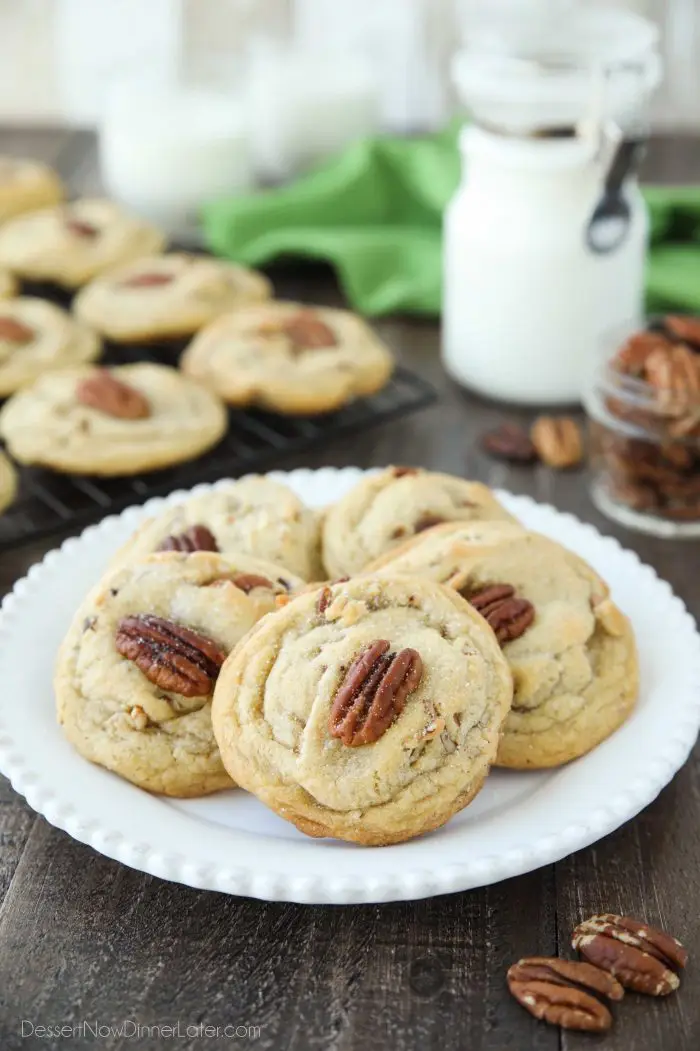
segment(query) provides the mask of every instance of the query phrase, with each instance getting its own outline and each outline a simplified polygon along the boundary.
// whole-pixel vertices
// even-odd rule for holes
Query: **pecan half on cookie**
[[[119,380],[107,370],[100,369],[79,383],[76,389],[76,396],[79,402],[112,417],[127,419],[142,419],[150,416],[150,407],[148,401],[141,392]]]
[[[473,607],[486,619],[494,631],[498,640],[502,644],[520,637],[534,621],[535,613],[534,607],[528,600],[517,597],[514,587],[506,584],[495,584],[483,588],[465,596]]]
[[[205,525],[196,524],[181,533],[168,536],[158,546],[157,551],[172,551],[190,553],[196,551],[207,551],[218,552],[219,550],[216,539],[211,531]]]
[[[668,995],[679,987],[680,979],[673,968],[682,969],[687,964],[688,953],[677,939],[634,918],[610,914],[601,914],[590,917],[577,926],[572,934],[572,945],[592,964],[609,972],[624,986],[638,992],[656,996]]]
[[[123,618],[119,623],[115,639],[116,649],[121,655],[134,662],[150,682],[164,690],[175,692],[187,697],[206,696],[211,693],[227,654],[213,641],[181,625],[151,614],[141,614]]]
[[[390,652],[390,643],[384,639],[372,643],[357,656],[348,669],[342,684],[335,697],[329,720],[329,729],[331,736],[341,739],[345,745],[353,747],[376,742],[402,712],[407,698],[419,685],[422,674],[422,661],[417,651],[408,648],[396,653]]]

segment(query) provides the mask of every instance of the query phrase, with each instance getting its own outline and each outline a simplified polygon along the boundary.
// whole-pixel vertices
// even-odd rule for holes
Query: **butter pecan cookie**
[[[16,496],[18,485],[18,479],[17,472],[13,464],[4,453],[0,450],[0,513],[6,510],[13,502]]]
[[[285,414],[317,414],[334,410],[358,397],[376,392],[386,384],[394,367],[391,353],[362,319],[347,311],[282,302],[271,302],[223,316],[199,333],[184,353],[180,366],[186,373],[208,385],[233,406],[255,405]]]
[[[15,278],[8,270],[0,269],[0,299],[10,298],[16,295],[18,288],[18,283]]]
[[[484,484],[412,467],[390,467],[364,478],[326,512],[322,534],[322,557],[329,577],[348,576],[360,571],[370,562],[404,542],[409,538],[443,522],[479,519],[513,519]]]
[[[222,404],[208,391],[168,366],[140,363],[106,370],[88,366],[47,373],[12,397],[0,412],[0,432],[14,457],[21,463],[39,465],[77,474],[128,475],[160,468],[194,458],[218,442],[227,428],[227,414]]]
[[[317,516],[285,485],[264,477],[249,477],[190,498],[182,503],[166,509],[143,524],[116,556],[116,562],[131,561],[157,550],[212,550],[227,553],[232,551],[245,552],[286,567],[305,581],[321,579],[322,574],[319,558],[319,529]]]
[[[25,386],[47,371],[72,367],[94,361],[100,354],[101,342],[96,333],[51,302],[33,297],[19,297],[0,302],[0,396],[4,397]]]
[[[67,738],[84,757],[153,792],[176,796],[199,796],[230,786],[211,728],[211,699],[215,681],[226,657],[242,636],[275,604],[277,596],[286,594],[299,582],[279,567],[244,556],[226,557],[200,551],[190,556],[174,553],[155,555],[108,574],[83,602],[60,649],[55,678],[58,719]]]
[[[161,250],[165,242],[164,234],[145,221],[126,212],[112,202],[102,199],[82,199],[67,204],[28,213],[10,220],[0,227],[0,264],[19,276],[29,280],[51,282],[67,288],[76,288],[112,267]]]
[[[0,224],[17,215],[56,204],[62,200],[64,194],[61,182],[56,172],[49,167],[36,161],[5,156],[0,156]]]
[[[500,728],[511,702],[512,683],[504,657],[489,627],[456,592],[426,580],[403,578],[365,578],[325,586],[298,596],[259,623],[229,657],[218,678],[212,710],[213,725],[223,761],[232,778],[309,836],[330,836],[369,845],[396,843],[437,828],[468,804],[481,787],[496,753]]]
[[[73,306],[76,314],[111,340],[119,342],[153,342],[188,337],[225,312],[269,299],[272,293],[270,282],[260,273],[214,258],[185,253],[173,253],[160,256],[147,257],[112,270],[89,283],[77,296]]]
[[[418,574],[453,587],[482,614],[494,630],[510,666],[514,683],[513,707],[506,720],[496,764],[520,769],[559,766],[591,750],[616,730],[630,715],[638,695],[638,665],[631,623],[611,600],[607,585],[585,561],[552,540],[506,522],[483,522],[441,526],[368,567],[368,571],[395,577],[395,573]]]

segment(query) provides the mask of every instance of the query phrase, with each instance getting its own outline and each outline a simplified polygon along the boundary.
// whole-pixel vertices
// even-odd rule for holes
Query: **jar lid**
[[[658,29],[652,22],[628,11],[611,8],[584,6],[576,0],[463,0],[460,6],[464,47],[455,55],[452,68],[453,80],[461,100],[471,109],[476,119],[504,131],[521,134],[572,129],[587,118],[614,119],[624,123],[641,110],[660,78],[660,61],[657,53]]]

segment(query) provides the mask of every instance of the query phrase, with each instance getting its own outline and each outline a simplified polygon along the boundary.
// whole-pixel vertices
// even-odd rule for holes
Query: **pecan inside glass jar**
[[[700,330],[699,319],[672,317],[652,320],[648,329],[616,336],[611,342],[584,397],[590,420],[591,454],[593,472],[592,495],[598,507],[615,520],[661,536],[700,535],[700,350],[688,339]]]

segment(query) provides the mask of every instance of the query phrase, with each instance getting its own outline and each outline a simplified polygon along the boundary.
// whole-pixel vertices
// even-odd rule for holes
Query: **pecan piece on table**
[[[138,614],[123,618],[118,624],[115,639],[116,650],[124,657],[134,662],[147,679],[161,689],[188,697],[206,696],[211,693],[227,654],[212,640],[181,625],[151,614]]]
[[[530,463],[536,459],[536,452],[533,442],[525,429],[514,423],[504,423],[483,435],[481,439],[482,448],[489,454],[497,458],[516,463]]]
[[[349,666],[334,699],[329,719],[329,731],[332,737],[339,738],[346,746],[355,747],[376,742],[402,712],[407,698],[419,686],[423,668],[420,656],[416,650],[406,648],[397,653],[391,651],[390,643],[385,640],[376,640],[363,649]]]
[[[10,316],[0,316],[0,341],[4,341],[21,345],[31,342],[35,337],[35,333],[33,329],[17,319]]]
[[[165,538],[158,546],[157,551],[170,551],[190,553],[196,551],[203,551],[218,552],[219,550],[215,537],[205,525],[196,524],[179,534],[171,535]]]
[[[469,593],[461,592],[470,603],[488,622],[501,645],[520,637],[534,621],[535,615],[534,606],[528,600],[517,597],[514,587],[506,584],[495,584],[486,586],[474,592]]]
[[[576,962],[549,958],[532,957],[522,959],[508,969],[507,978],[509,990],[522,1006],[538,1019],[569,1029],[597,1032],[607,1031],[612,1026],[612,1017],[607,1007],[588,990],[618,1001],[623,995],[622,987],[613,979],[606,981],[606,976],[595,967],[583,964],[584,970]]]
[[[155,271],[138,274],[119,283],[119,287],[137,289],[158,287],[173,283],[176,275],[168,273]]]
[[[79,402],[112,417],[135,420],[150,417],[150,407],[147,399],[141,392],[121,381],[105,369],[98,369],[90,376],[79,383],[76,389],[76,397]]]
[[[578,465],[583,457],[583,444],[580,429],[576,421],[569,417],[555,417],[541,416],[535,420],[531,429],[530,436],[537,453],[542,462],[548,466],[559,469],[569,468]]]
[[[612,914],[602,914],[590,917],[575,928],[572,935],[572,945],[592,964],[610,972],[623,986],[648,995],[662,996],[667,995],[679,987],[680,979],[672,968],[682,969],[687,961],[687,952],[675,938],[636,919]]]

